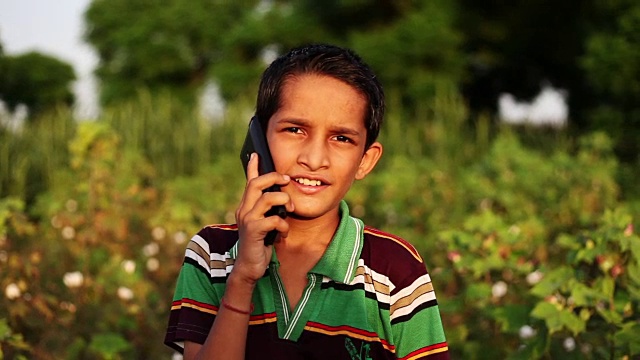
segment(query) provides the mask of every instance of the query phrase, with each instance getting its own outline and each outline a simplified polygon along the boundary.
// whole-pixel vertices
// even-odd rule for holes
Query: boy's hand
[[[274,172],[260,176],[258,170],[258,155],[253,153],[247,166],[247,185],[240,204],[236,212],[236,221],[238,225],[239,237],[239,252],[232,273],[239,279],[253,285],[263,276],[271,258],[273,246],[264,246],[264,239],[268,232],[275,229],[279,232],[281,237],[286,237],[289,229],[288,222],[276,215],[265,218],[264,214],[275,205],[284,205],[288,212],[293,212],[293,205],[288,194],[281,192],[261,192],[275,184],[282,186],[287,185],[291,179],[287,176]]]

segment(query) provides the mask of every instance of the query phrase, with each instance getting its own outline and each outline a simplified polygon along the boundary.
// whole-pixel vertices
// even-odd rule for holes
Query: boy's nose
[[[310,170],[315,171],[329,166],[329,161],[327,145],[323,139],[309,139],[305,143],[300,152],[298,158],[298,162]]]

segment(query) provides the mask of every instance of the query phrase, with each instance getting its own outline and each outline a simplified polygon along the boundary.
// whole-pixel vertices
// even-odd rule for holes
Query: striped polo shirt
[[[258,281],[252,299],[255,308],[250,316],[245,359],[419,359],[449,359],[449,352],[432,283],[422,259],[414,247],[400,238],[363,225],[362,221],[349,215],[348,207],[344,201],[340,205],[341,220],[334,237],[320,260],[308,274],[308,283],[296,308],[291,310],[279,274],[279,264],[275,250],[265,275]],[[237,252],[237,225],[212,225],[204,228],[192,238],[187,248],[184,263],[178,278],[165,340],[166,344],[182,353],[184,340],[204,343],[218,311],[228,275],[232,271]]]

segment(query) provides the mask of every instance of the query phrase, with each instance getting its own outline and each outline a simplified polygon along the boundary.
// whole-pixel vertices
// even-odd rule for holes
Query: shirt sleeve
[[[219,308],[221,296],[224,292],[224,286],[226,277],[225,264],[225,253],[212,252],[211,245],[211,231],[205,228],[192,238],[187,247],[183,264],[179,274],[171,307],[170,316],[164,343],[170,347],[182,353],[184,349],[184,340],[204,344]],[[221,263],[221,266],[216,266],[216,263]]]
[[[422,262],[411,259],[410,271],[406,272],[403,279],[391,293],[390,318],[393,336],[396,347],[396,354],[399,359],[416,359],[420,358],[433,359],[449,359],[449,353],[442,322],[431,278]]]

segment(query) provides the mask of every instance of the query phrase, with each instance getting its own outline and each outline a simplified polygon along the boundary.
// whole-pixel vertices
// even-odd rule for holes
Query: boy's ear
[[[374,142],[365,152],[362,158],[358,169],[355,176],[355,179],[360,180],[365,178],[373,169],[382,155],[383,151],[382,144],[378,142]]]

